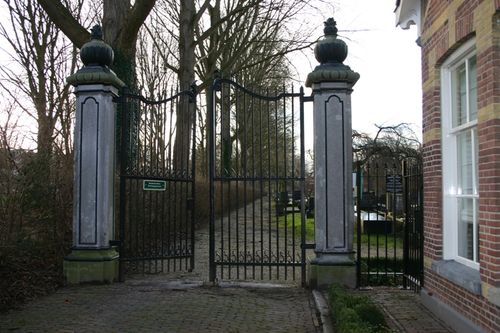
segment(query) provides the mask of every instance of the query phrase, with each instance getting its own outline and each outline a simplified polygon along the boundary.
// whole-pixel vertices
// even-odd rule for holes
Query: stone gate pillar
[[[310,262],[310,286],[322,288],[334,282],[352,287],[356,286],[356,269],[353,248],[354,221],[352,167],[352,144],[351,99],[352,88],[359,78],[358,74],[342,63],[347,57],[348,50],[347,45],[337,37],[336,23],[332,17],[325,22],[324,38],[318,42],[315,48],[315,57],[321,63],[307,77],[306,86],[313,89],[314,109],[313,119],[314,125],[315,184],[315,249],[316,257]]]
[[[83,46],[80,54],[84,67],[68,78],[67,82],[74,86],[76,97],[76,118],[74,134],[74,156],[73,242],[72,252],[64,260],[64,274],[67,282],[71,284],[90,282],[111,282],[117,278],[118,268],[118,253],[110,245],[109,241],[114,238],[114,181],[115,159],[115,130],[116,108],[113,98],[118,96],[118,89],[125,84],[107,67],[113,62],[113,49],[102,41],[102,32],[100,26],[94,26],[90,41]]]

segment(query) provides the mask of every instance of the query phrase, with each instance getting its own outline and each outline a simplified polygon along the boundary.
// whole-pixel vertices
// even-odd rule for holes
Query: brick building
[[[417,42],[422,48],[424,180],[424,287],[421,293],[422,299],[427,306],[460,332],[500,332],[500,0],[398,0],[396,6],[396,23],[404,29],[416,24],[419,36]]]

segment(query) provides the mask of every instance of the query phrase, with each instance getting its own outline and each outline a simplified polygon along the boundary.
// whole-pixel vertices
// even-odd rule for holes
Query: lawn
[[[403,248],[403,235],[400,233],[396,233],[396,235],[392,234],[370,234],[362,233],[361,236],[361,243],[362,247],[366,247],[368,245],[373,248],[378,246],[380,250],[381,249],[385,249],[386,243],[388,249],[393,249],[395,248],[399,250]],[[355,234],[355,238],[354,242],[356,243],[357,236]]]
[[[293,227],[295,230],[295,234],[300,237],[301,233],[301,212],[296,212],[292,213],[288,213],[284,215],[278,217],[279,227],[284,230],[286,225],[286,227],[289,233]],[[306,240],[309,241],[314,240],[314,218],[306,218],[305,221],[306,236]]]

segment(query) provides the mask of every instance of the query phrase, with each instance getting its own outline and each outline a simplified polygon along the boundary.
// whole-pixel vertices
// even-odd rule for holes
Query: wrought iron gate
[[[418,291],[423,286],[424,280],[424,255],[423,257],[424,245],[423,212],[423,184],[422,161],[415,159],[404,160],[403,169],[404,185],[405,225],[404,236],[405,234],[404,258],[404,273],[403,286]]]
[[[381,285],[400,285],[418,290],[423,284],[423,257],[422,184],[421,163],[416,160],[405,160],[403,165],[366,164],[358,167],[356,174],[356,196],[357,238],[356,236],[358,281],[358,286]]]
[[[124,274],[133,272],[152,273],[180,270],[191,270],[194,265],[194,223],[192,209],[194,198],[194,180],[195,108],[195,91],[196,90],[183,91],[163,100],[153,101],[124,91],[118,101],[120,113],[120,201],[118,234],[120,255],[120,279],[123,280]]]
[[[306,227],[304,193],[305,166],[304,161],[304,92],[287,92],[283,90],[260,90],[256,93],[229,79],[217,79],[213,84],[209,109],[209,153],[211,199],[210,226],[210,280],[222,279],[269,280],[294,280],[299,276],[305,282],[305,257]]]

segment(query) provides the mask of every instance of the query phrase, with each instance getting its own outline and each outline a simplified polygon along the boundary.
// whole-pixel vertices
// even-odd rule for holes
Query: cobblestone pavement
[[[302,333],[319,332],[321,328],[310,291],[299,287],[300,279],[284,281],[280,280],[281,285],[243,282],[238,283],[220,282],[217,287],[208,283],[208,228],[205,226],[196,231],[195,268],[192,272],[173,271],[168,274],[146,275],[127,277],[126,282],[107,285],[91,285],[63,288],[54,294],[36,300],[19,309],[0,315],[0,332],[190,332],[257,332],[298,332]],[[454,332],[431,314],[421,303],[417,295],[412,292],[390,288],[375,288],[368,291],[356,291],[370,296],[385,311],[393,331],[416,333],[420,332],[445,333]],[[267,235],[256,237],[263,242],[267,240],[274,247],[276,234]],[[279,281],[265,273],[262,278],[274,284]],[[256,233],[260,236],[260,230],[266,231],[265,219],[257,219],[264,224]],[[259,280],[259,276],[249,275],[245,278]],[[242,222],[240,218],[232,217],[232,221]],[[247,231],[253,238],[253,231]],[[264,205],[263,211],[270,209]],[[220,237],[218,229],[215,236]]]
[[[243,288],[232,286],[219,287],[205,286],[192,282],[178,282],[165,280],[159,276],[131,280],[126,282],[100,286],[92,285],[64,288],[55,293],[32,302],[21,309],[0,315],[0,332],[169,332],[317,332],[318,323],[310,293],[306,289],[270,286],[259,287],[253,286]]]
[[[382,308],[388,318],[392,330],[396,332],[419,333],[452,333],[456,332],[448,326],[434,315],[422,304],[418,295],[412,291],[395,288],[383,288],[381,287],[357,292],[369,296],[378,305]]]
[[[179,270],[165,274],[127,276],[126,282],[107,285],[91,285],[63,288],[54,294],[35,300],[21,309],[0,315],[0,332],[163,332],[301,332],[317,332],[320,326],[310,291],[299,287],[300,280],[279,281],[280,285],[268,283],[277,281],[268,277],[263,278],[265,283],[241,283],[219,282],[218,286],[211,285],[208,281],[208,226],[203,226],[196,231],[195,270],[190,272]],[[158,262],[147,262],[146,265],[154,265]],[[243,225],[241,219],[232,218]],[[217,239],[221,238],[217,229]]]

